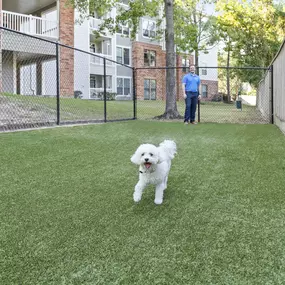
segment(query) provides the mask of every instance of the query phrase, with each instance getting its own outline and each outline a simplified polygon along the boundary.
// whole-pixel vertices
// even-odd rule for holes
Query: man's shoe
[[[194,122],[190,122],[192,123],[190,124],[197,125],[197,122],[193,121]]]
[[[184,124],[187,125],[189,124],[189,121],[184,121]]]

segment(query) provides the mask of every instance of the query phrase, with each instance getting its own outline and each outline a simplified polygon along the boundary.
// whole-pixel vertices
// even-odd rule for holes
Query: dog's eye
[[[153,156],[152,152],[151,154],[150,152],[150,156]]]
[[[144,156],[145,152],[144,154],[143,152],[141,156]]]

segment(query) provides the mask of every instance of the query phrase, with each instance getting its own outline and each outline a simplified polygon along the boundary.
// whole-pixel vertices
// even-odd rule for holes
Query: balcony
[[[36,36],[44,37],[52,39],[58,39],[58,21],[48,20],[43,18],[30,15],[20,14],[3,10],[1,15],[2,19],[3,27],[16,31]]]
[[[94,53],[93,52],[94,56],[90,56],[90,60],[91,64],[100,65],[102,65],[103,67],[104,62],[103,58],[100,58],[103,57],[105,57],[106,58],[106,66],[112,66],[113,64],[114,63],[108,60],[107,59],[113,60],[112,59],[112,55],[108,55],[100,53]],[[101,56],[99,57],[97,56]]]
[[[90,17],[89,21],[89,25],[91,29],[98,30],[100,26],[102,23],[102,19],[95,19],[97,18]]]
[[[95,30],[96,31],[98,31],[100,27],[100,26],[104,21],[106,19],[112,18],[112,14],[113,13],[109,12],[102,16],[99,16],[95,11],[95,14],[89,18],[89,25],[91,33]],[[109,29],[105,29],[104,32],[105,35],[100,35],[103,37],[109,38],[112,37],[111,33],[107,30]]]

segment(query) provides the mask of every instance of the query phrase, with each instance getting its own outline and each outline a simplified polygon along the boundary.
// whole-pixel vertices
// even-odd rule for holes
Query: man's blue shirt
[[[183,77],[182,83],[186,84],[185,85],[185,91],[196,92],[198,92],[198,88],[200,84],[200,79],[198,75],[189,73]]]

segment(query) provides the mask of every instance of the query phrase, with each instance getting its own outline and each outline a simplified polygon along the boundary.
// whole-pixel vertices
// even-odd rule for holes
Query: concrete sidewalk
[[[252,106],[256,106],[256,96],[241,95],[242,103],[248,105]]]

